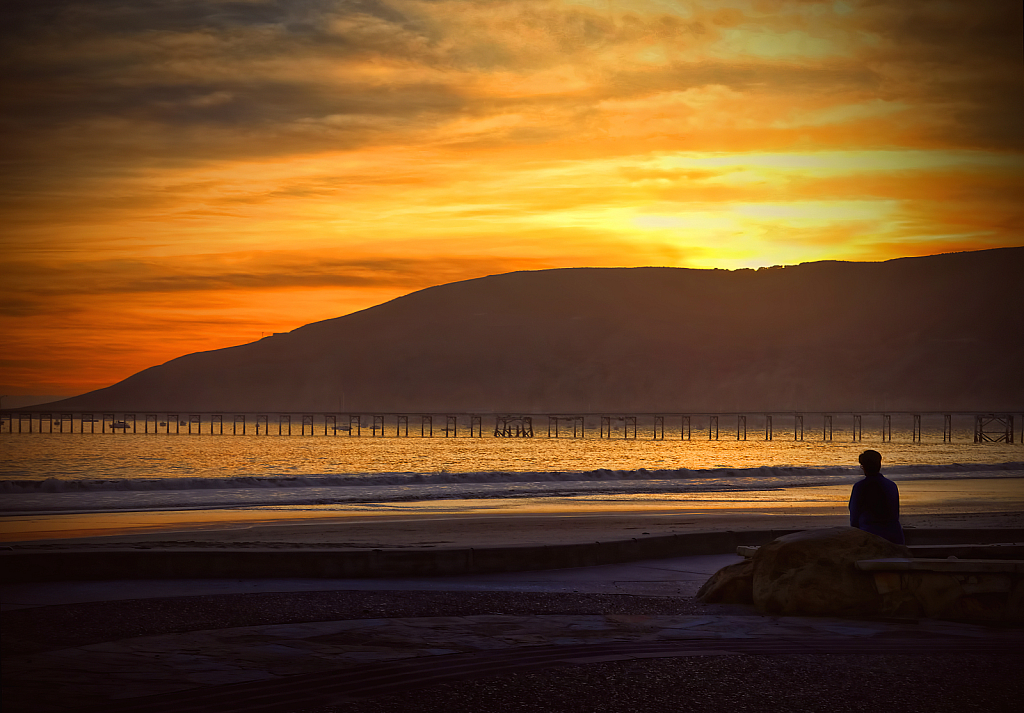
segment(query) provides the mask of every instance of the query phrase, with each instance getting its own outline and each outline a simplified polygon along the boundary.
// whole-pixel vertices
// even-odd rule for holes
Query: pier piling
[[[16,411],[0,411],[0,433],[26,433],[30,434],[97,433],[96,424],[100,424],[100,433],[147,434],[171,433],[172,426],[175,434],[202,435],[206,419],[210,424],[209,435],[224,435],[225,413],[168,413],[162,419],[160,412],[152,413]],[[899,432],[901,439],[909,435],[912,443],[924,443],[924,420],[935,427],[928,435],[938,441],[940,416],[942,443],[953,443],[953,416],[974,418],[974,443],[1024,443],[1024,414],[974,412],[902,411],[897,413],[875,412],[812,412],[811,417],[822,415],[822,443],[834,442],[836,418],[852,418],[851,441],[857,443],[864,440],[863,418],[881,417],[880,440],[885,443],[893,442],[892,419],[907,419],[910,433]],[[587,419],[599,419],[598,439],[620,438],[613,426],[621,429],[621,439],[638,439],[640,421],[652,424],[651,441],[665,440],[665,420],[680,417],[680,440],[692,440],[694,427],[701,429],[699,420],[708,417],[708,441],[721,440],[721,418],[736,418],[736,441],[748,441],[749,414],[733,412],[700,413],[696,424],[692,414],[647,412],[638,414],[544,414],[548,421],[548,438],[569,438],[568,425],[572,423],[571,438],[586,439]],[[323,435],[336,435],[340,431],[348,431],[350,437],[361,436],[361,427],[371,428],[373,437],[387,437],[388,418],[395,417],[395,437],[409,437],[409,414],[350,414],[278,412],[278,435],[292,435],[292,420],[300,418],[302,436],[317,436],[316,420],[323,417]],[[458,438],[459,421],[465,419],[470,438],[483,438],[483,423],[489,416],[476,413],[421,414],[420,418],[420,437],[433,437],[433,416],[444,419],[443,437]],[[494,438],[534,438],[532,417],[519,414],[494,415]],[[793,441],[805,441],[805,414],[790,412],[764,413],[764,441],[774,440],[774,415],[794,416]],[[246,414],[233,414],[232,435],[247,435]],[[256,435],[269,435],[269,414],[255,414]],[[140,416],[143,421],[143,431],[137,429]],[[80,430],[75,431],[77,419]]]
[[[573,429],[573,438],[585,437],[585,422],[583,416],[572,416],[548,415],[548,437],[560,438],[560,425],[562,421],[571,422]]]

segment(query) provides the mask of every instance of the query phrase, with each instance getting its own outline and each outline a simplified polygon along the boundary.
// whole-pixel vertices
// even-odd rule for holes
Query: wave
[[[471,472],[420,472],[357,474],[327,474],[292,476],[259,476],[101,479],[70,479],[53,477],[39,480],[15,479],[0,481],[0,494],[24,494],[127,491],[134,492],[187,491],[254,489],[435,485],[446,485],[624,481],[728,480],[732,479],[765,482],[828,476],[859,476],[860,468],[844,466],[762,466],[754,468],[661,469],[511,472],[505,471]],[[1006,471],[1024,471],[1024,462],[1008,462],[999,464],[928,464],[893,466],[885,469],[886,474],[892,477],[929,475],[939,477],[945,474],[967,477]]]

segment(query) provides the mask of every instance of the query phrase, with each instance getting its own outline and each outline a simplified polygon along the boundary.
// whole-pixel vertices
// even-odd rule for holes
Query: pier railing
[[[1024,412],[909,411],[756,412],[522,413],[269,412],[95,411],[38,411],[20,409],[0,412],[0,434],[77,434],[318,436],[483,438],[485,433],[494,438],[536,438],[543,432],[535,429],[535,422],[547,423],[546,438],[647,439],[769,441],[780,439],[861,442],[867,435],[883,442],[893,441],[893,421],[902,439],[921,443],[926,432],[938,438],[940,422],[942,442],[971,440],[976,443],[1024,443]],[[820,432],[812,423],[821,423]]]

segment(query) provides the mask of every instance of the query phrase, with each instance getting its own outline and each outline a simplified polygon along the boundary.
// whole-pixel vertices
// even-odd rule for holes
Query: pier
[[[619,439],[736,441],[817,440],[816,433],[821,433],[820,442],[861,442],[866,438],[891,443],[895,432],[900,441],[920,444],[927,433],[941,434],[941,443],[970,442],[981,444],[1024,444],[1024,413],[943,411],[828,412],[556,413],[466,413],[314,412],[204,413],[171,411],[127,412],[110,411],[86,412],[11,410],[0,412],[0,434],[57,434],[195,436],[353,437],[390,438],[484,438],[485,427],[494,438]],[[534,421],[547,422],[546,435],[535,432]],[[418,434],[409,424],[419,422]]]

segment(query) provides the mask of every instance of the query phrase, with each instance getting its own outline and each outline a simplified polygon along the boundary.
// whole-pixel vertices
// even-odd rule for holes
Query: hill
[[[546,412],[669,412],[793,410],[1006,410],[1024,408],[1024,311],[1021,304],[1024,248],[1004,248],[871,263],[825,262],[737,271],[668,268],[582,268],[510,273],[432,287],[350,315],[306,325],[291,332],[236,347],[187,355],[145,370],[115,385],[49,405],[54,409],[139,411]]]

